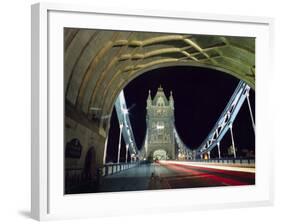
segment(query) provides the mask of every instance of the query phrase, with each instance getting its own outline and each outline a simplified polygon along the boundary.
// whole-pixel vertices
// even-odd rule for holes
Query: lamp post
[[[129,146],[130,145],[126,144],[126,161],[125,161],[127,164],[128,156],[128,150]]]
[[[123,123],[120,123],[120,127],[119,125],[120,129],[119,138],[118,150],[118,154],[117,163],[121,162],[120,161],[120,158],[121,144],[122,131],[123,127]]]
[[[148,129],[147,131],[145,141],[145,157],[147,157],[148,151]]]
[[[252,123],[253,131],[254,129],[254,135],[255,133],[255,124],[252,111],[249,98],[249,90],[246,94],[248,106],[251,119]]]
[[[233,133],[232,127],[233,128],[232,124],[228,127],[230,127],[230,131],[231,135],[232,144],[234,156],[235,159],[236,157],[236,152],[234,140]]]
[[[218,151],[219,159],[221,158],[220,147],[220,142],[217,142]]]

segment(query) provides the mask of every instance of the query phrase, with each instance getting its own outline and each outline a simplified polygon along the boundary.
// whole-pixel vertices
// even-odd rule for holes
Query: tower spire
[[[170,93],[169,102],[171,107],[174,108],[174,103],[173,94],[171,90]]]
[[[151,100],[151,90],[149,90],[149,92],[148,99]]]
[[[149,92],[147,100],[147,107],[151,105],[152,104],[151,91],[150,89]]]

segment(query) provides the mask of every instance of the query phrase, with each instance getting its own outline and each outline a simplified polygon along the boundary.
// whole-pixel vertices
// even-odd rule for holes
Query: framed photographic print
[[[272,19],[178,12],[133,11],[101,9],[79,6],[41,3],[32,5],[32,216],[40,220],[62,218],[91,217],[126,214],[122,205],[130,205],[132,214],[156,212],[181,211],[195,209],[267,205],[272,203],[272,149],[269,132],[263,131],[269,128],[271,105],[269,99],[271,79]]]

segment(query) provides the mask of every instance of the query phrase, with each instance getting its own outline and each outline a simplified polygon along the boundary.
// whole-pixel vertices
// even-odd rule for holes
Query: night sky
[[[160,84],[163,88],[167,98],[172,90],[173,94],[175,111],[175,126],[183,142],[189,147],[193,149],[197,148],[207,136],[225,107],[233,93],[239,81],[237,78],[218,71],[205,68],[181,66],[169,67],[152,70],[141,75],[128,84],[124,90],[127,106],[129,109],[130,119],[137,145],[140,149],[144,141],[146,126],[146,102],[149,88],[153,99]],[[234,141],[239,154],[239,149],[255,149],[255,139],[248,108],[247,102],[245,101],[233,125]],[[117,159],[119,128],[116,112],[114,110],[112,115],[109,136],[107,156],[107,162],[115,162]],[[228,147],[232,144],[229,131],[221,142],[221,151],[222,155],[226,154]],[[250,97],[253,113],[255,113],[255,92],[251,89]],[[121,153],[121,161],[125,160],[125,147],[123,141]],[[212,154],[216,156],[216,150],[212,150]]]

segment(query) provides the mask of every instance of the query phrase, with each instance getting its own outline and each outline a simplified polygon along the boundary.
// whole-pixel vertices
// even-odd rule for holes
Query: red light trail
[[[178,178],[174,178],[167,176],[160,175],[162,178],[166,178],[166,181],[170,182],[175,182],[175,181],[183,183],[187,187],[189,180],[196,179],[200,181],[204,182],[204,186],[209,184],[214,185],[222,185],[234,186],[254,184],[255,173],[251,172],[226,170],[222,168],[223,169],[212,168],[208,167],[204,167],[204,164],[199,166],[189,165],[185,163],[172,162],[166,161],[159,161],[158,163],[163,166],[170,170],[172,170],[179,174]]]

